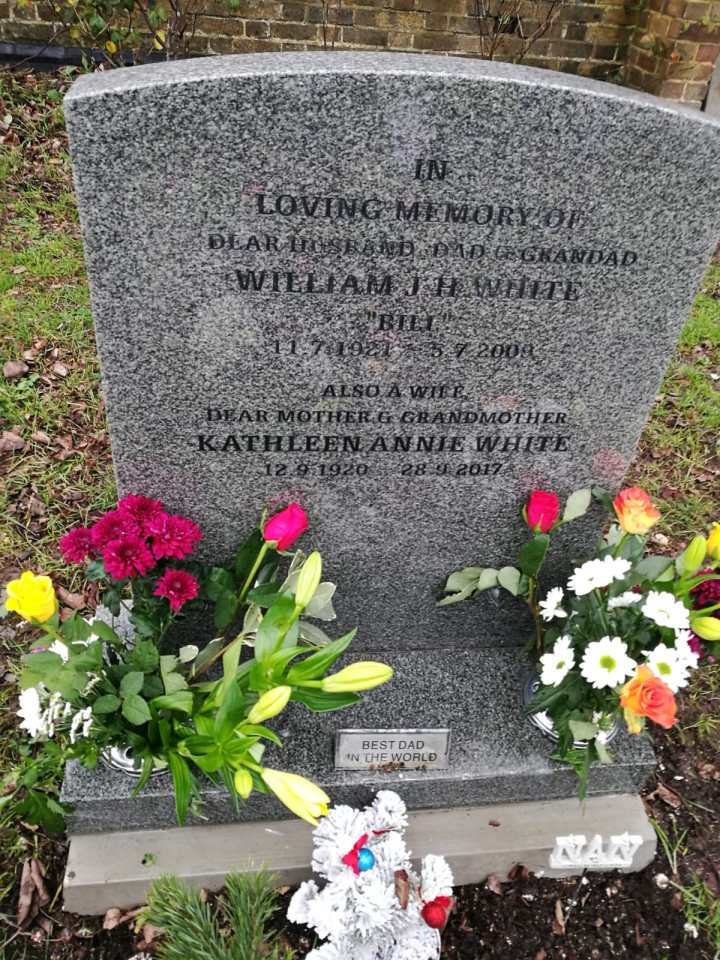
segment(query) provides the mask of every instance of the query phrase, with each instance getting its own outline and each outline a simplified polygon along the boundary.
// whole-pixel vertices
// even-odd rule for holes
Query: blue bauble
[[[359,850],[358,857],[358,868],[360,872],[363,872],[371,869],[375,864],[375,856],[369,848],[364,847]]]

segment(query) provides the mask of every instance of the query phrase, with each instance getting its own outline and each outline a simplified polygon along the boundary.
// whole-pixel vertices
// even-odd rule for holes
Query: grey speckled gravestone
[[[460,59],[379,54],[273,54],[219,58],[120,70],[79,79],[65,102],[119,488],[157,497],[203,524],[205,557],[227,557],[262,506],[276,498],[301,500],[311,515],[311,534],[338,585],[339,626],[361,625],[356,649],[383,655],[398,667],[398,680],[359,709],[321,718],[288,713],[287,765],[327,782],[338,799],[364,799],[379,784],[403,783],[410,805],[424,807],[570,796],[574,781],[547,761],[551,746],[519,718],[518,691],[527,624],[514,604],[487,594],[476,604],[436,610],[437,591],[450,569],[478,561],[503,562],[519,543],[518,503],[535,486],[566,492],[594,481],[617,487],[628,465],[718,232],[720,128],[660,100],[560,74]],[[450,728],[449,769],[387,775],[333,771],[334,730],[343,727]],[[76,830],[169,823],[168,784],[155,781],[144,800],[129,802],[119,775],[70,776],[65,795],[77,803]],[[623,744],[617,766],[596,772],[595,792],[632,792],[651,765],[649,750]],[[557,575],[589,546],[597,517],[568,531],[554,562]],[[242,811],[250,819],[279,814],[260,797]],[[233,819],[221,794],[209,794],[212,817]]]

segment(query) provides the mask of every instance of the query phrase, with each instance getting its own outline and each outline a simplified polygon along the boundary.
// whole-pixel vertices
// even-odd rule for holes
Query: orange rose
[[[631,733],[639,732],[642,727],[636,720],[640,717],[647,717],[667,730],[676,723],[676,705],[674,696],[670,688],[645,665],[638,667],[635,676],[622,687],[619,704],[624,708],[626,720]]]
[[[660,518],[660,513],[654,505],[646,492],[637,487],[623,489],[612,502],[621,527],[624,532],[631,534],[645,534]]]

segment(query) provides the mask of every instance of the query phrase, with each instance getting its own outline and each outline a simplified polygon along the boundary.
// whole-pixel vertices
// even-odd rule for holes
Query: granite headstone
[[[386,693],[329,721],[291,709],[281,720],[290,738],[282,763],[327,783],[335,798],[363,802],[377,785],[402,780],[411,807],[572,796],[573,775],[550,764],[551,746],[520,717],[521,658],[510,646],[526,643],[527,628],[515,603],[489,593],[473,604],[438,610],[434,601],[448,571],[478,561],[506,563],[521,540],[518,505],[534,486],[567,492],[596,481],[615,488],[627,468],[717,234],[719,125],[649,96],[546,71],[460,59],[398,55],[308,53],[227,57],[121,70],[79,78],[65,103],[119,491],[151,494],[203,525],[205,557],[226,558],[265,504],[298,499],[312,516],[308,542],[320,546],[337,589],[339,625],[361,624],[354,650],[371,650],[394,663],[398,676]],[[333,770],[334,729],[396,729],[451,730],[449,769],[383,774]],[[87,779],[75,770],[65,786],[83,830],[171,822],[171,796],[161,777],[147,788],[145,809],[127,800],[132,787],[106,771]],[[592,772],[591,792],[634,792],[653,762],[649,750],[621,739],[618,765]],[[565,531],[554,570],[587,553],[597,516]],[[226,797],[208,791],[211,817],[233,819]],[[274,815],[264,798],[250,798],[242,817]]]

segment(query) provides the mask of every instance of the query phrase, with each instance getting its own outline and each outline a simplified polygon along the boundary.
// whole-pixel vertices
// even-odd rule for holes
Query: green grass
[[[632,478],[647,490],[658,504],[663,515],[659,530],[676,542],[686,541],[720,519],[718,492],[720,488],[720,264],[715,263],[709,268],[681,337],[679,345],[640,443],[639,455],[632,469]]]

